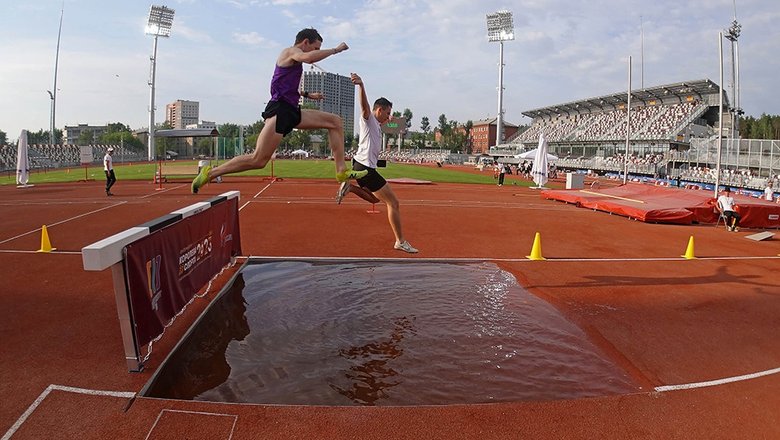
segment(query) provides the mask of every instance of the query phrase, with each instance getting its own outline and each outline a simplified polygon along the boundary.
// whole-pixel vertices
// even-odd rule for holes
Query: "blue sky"
[[[436,2],[409,0],[171,0],[163,4],[176,10],[171,38],[159,40],[156,103],[156,122],[163,123],[165,104],[180,99],[200,101],[201,120],[247,124],[257,121],[269,95],[268,85],[279,50],[292,44],[295,34],[304,27],[316,27],[325,39],[323,47],[332,47],[345,40],[351,49],[319,63],[324,70],[345,75],[355,71],[363,76],[370,100],[382,95],[394,102],[395,110],[412,109],[412,128],[418,130],[421,116],[427,116],[434,126],[440,114],[461,122],[496,116],[499,44],[487,42],[485,15],[502,9],[513,11],[516,39],[505,44],[504,96],[505,120],[514,123],[528,123],[522,111],[626,90],[628,55],[633,56],[633,87],[650,86],[707,78],[719,83],[717,33],[729,26],[734,17],[733,0],[593,0],[589,1],[539,0],[503,1],[444,0]],[[151,1],[65,0],[58,78],[57,128],[82,123],[96,125],[122,121],[135,129],[148,126],[150,36],[143,35]],[[15,140],[22,129],[48,130],[51,104],[47,91],[52,89],[61,0],[2,1],[3,29],[0,38],[0,128]],[[774,0],[737,0],[737,17],[743,28],[739,42],[742,106],[748,115],[780,114],[780,94],[773,88],[780,69],[780,10]],[[644,29],[644,56],[641,50],[640,21]],[[729,63],[730,46],[724,42],[724,58]],[[731,82],[728,68],[724,84],[729,91]]]

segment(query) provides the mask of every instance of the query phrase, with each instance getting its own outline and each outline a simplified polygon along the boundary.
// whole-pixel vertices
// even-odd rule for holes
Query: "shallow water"
[[[520,287],[513,275],[490,263],[457,264],[437,263],[318,263],[294,261],[247,265],[235,284],[214,305],[161,372],[147,395],[198,400],[274,404],[335,405],[432,405],[564,399],[636,392],[638,386],[595,347],[580,329],[564,318],[555,308]]]

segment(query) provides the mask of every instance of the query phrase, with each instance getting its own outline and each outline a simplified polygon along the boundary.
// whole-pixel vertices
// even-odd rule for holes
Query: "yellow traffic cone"
[[[694,251],[694,236],[690,236],[686,251],[684,255],[682,255],[682,257],[689,260],[692,259],[696,259]]]
[[[51,246],[50,240],[48,234],[46,225],[42,225],[41,247],[37,252],[41,252],[48,253],[56,249]]]
[[[546,260],[542,255],[540,233],[536,232],[530,255],[525,257],[531,260]]]

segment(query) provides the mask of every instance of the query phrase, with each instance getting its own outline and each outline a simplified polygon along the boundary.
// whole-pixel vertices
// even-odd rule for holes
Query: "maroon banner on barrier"
[[[238,216],[238,199],[234,198],[212,206],[204,211],[183,219],[125,247],[125,271],[127,278],[129,299],[137,344],[141,347],[162,333],[166,324],[186,305],[199,290],[235,256],[241,255]]]

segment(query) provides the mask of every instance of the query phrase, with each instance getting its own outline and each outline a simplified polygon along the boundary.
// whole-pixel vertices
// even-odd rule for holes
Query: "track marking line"
[[[744,381],[780,373],[780,368],[776,368],[759,372],[738,376],[731,377],[708,381],[674,385],[661,386],[653,388],[657,392],[662,392],[682,390],[701,388],[721,385],[736,382]]]
[[[638,203],[645,204],[645,202],[640,200],[628,198],[612,195],[601,193],[585,190],[581,190],[579,191],[583,193],[595,195],[618,199]]]
[[[159,422],[164,412],[178,413],[200,415],[210,416],[231,417],[233,418],[233,423],[231,427],[230,433],[228,437],[228,440],[232,439],[235,429],[238,418],[238,416],[233,414],[215,413],[195,411],[168,409],[161,410],[146,437],[146,440],[149,439],[153,431]]]
[[[24,254],[35,254],[40,253],[39,251],[23,250],[8,250],[0,249],[0,253]],[[52,254],[69,255],[81,255],[81,251],[66,251],[54,250],[48,253]]]
[[[240,211],[245,207],[249,205],[253,200],[257,198],[270,187],[273,182],[272,182],[268,184],[262,189],[257,193],[249,200],[242,205],[238,210]]]
[[[58,222],[47,225],[47,228],[53,227],[67,222],[75,220],[80,218],[118,206],[128,203],[126,201],[122,201],[115,204],[95,210],[66,219]],[[43,229],[40,227],[36,229],[10,238],[0,242],[0,244],[6,243],[30,234],[37,233]]]
[[[399,257],[369,257],[361,256],[323,257],[301,256],[256,256],[250,255],[241,257],[259,260],[289,260],[296,261],[301,260],[305,261],[312,260],[355,261],[355,260],[366,261],[407,261],[411,260],[429,262],[507,262],[540,263],[526,258],[502,258],[480,257],[467,257],[453,258],[443,257],[439,258]],[[546,262],[635,262],[658,261],[672,261],[676,262],[685,261],[683,257],[635,258],[595,258],[591,259],[583,258],[556,258],[546,257]],[[698,260],[780,260],[780,255],[776,256],[736,257],[697,257]]]
[[[31,415],[49,394],[53,391],[60,391],[72,393],[96,396],[103,396],[123,398],[132,398],[136,396],[136,392],[125,392],[113,391],[95,390],[87,389],[51,384],[46,388],[9,429],[0,440],[9,440]]]
[[[170,191],[181,188],[187,186],[185,185],[178,185],[180,186],[176,186],[166,189],[160,190],[156,190],[152,193],[138,198],[143,199],[150,197]]]

